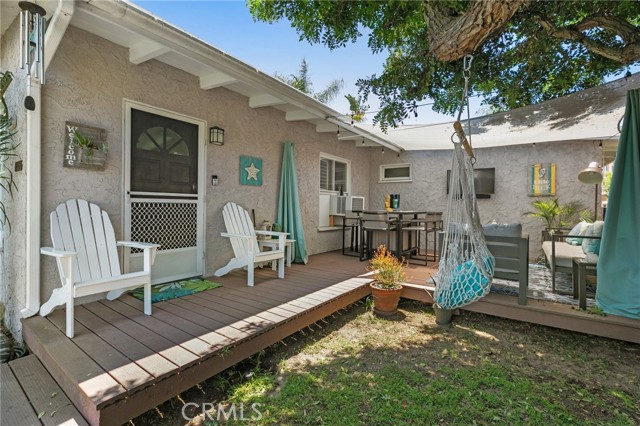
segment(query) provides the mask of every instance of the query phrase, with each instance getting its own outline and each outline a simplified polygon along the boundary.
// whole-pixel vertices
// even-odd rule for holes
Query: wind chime
[[[21,65],[21,69],[27,68],[27,75],[31,75],[31,69],[33,65],[34,78],[39,78],[42,84],[44,84],[44,37],[46,25],[46,10],[40,6],[34,3],[26,1],[20,1],[18,4],[20,8],[20,36],[21,44],[20,49]]]

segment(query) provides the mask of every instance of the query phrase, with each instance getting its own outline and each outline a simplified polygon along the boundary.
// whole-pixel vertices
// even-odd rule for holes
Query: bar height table
[[[424,216],[428,212],[417,210],[393,210],[389,211],[385,210],[365,210],[363,213],[363,221],[366,222],[365,215],[386,215],[388,224],[392,222],[395,225],[396,241],[395,247],[387,247],[391,252],[395,254],[398,259],[401,259],[405,250],[403,246],[403,224],[410,224],[412,220],[417,220],[421,215]],[[368,241],[366,245],[371,245],[372,241]],[[366,247],[370,252],[371,248]],[[413,249],[411,246],[407,250]],[[408,241],[411,241],[410,236]]]

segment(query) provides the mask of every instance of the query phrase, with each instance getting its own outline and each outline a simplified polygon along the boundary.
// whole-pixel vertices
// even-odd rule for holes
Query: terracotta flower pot
[[[372,292],[374,303],[374,311],[376,315],[385,316],[391,316],[397,313],[397,309],[402,289],[401,285],[394,289],[386,289],[377,287],[375,280],[370,285]]]

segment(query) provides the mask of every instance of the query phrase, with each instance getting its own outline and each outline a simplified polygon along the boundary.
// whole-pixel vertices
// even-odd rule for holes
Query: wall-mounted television
[[[488,195],[495,193],[495,168],[479,168],[474,170],[474,182],[475,192],[477,196]],[[451,170],[447,170],[447,195],[450,190]]]

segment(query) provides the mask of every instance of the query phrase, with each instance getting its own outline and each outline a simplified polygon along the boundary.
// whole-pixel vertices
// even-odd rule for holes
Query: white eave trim
[[[134,32],[179,54],[183,55],[215,69],[222,75],[232,76],[236,79],[264,91],[266,95],[278,100],[283,104],[289,104],[308,113],[311,119],[324,119],[362,136],[370,141],[398,152],[403,150],[400,146],[385,140],[365,130],[331,117],[339,117],[340,113],[271,76],[210,45],[202,40],[141,9],[132,4],[122,0],[106,1],[80,0],[77,5],[82,11]],[[209,76],[211,85],[214,86],[213,77]],[[200,83],[204,88],[209,85]]]

